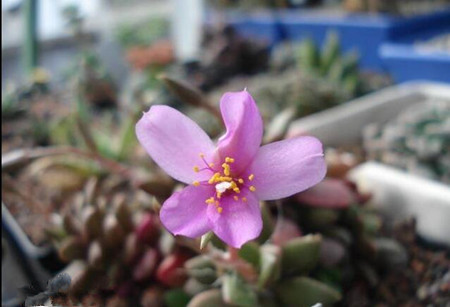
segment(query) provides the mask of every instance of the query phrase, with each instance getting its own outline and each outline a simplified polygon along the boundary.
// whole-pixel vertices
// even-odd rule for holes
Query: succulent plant
[[[449,135],[450,115],[450,101],[437,99],[438,100],[431,100],[419,105],[414,105],[404,110],[395,118],[384,125],[372,124],[368,126],[364,129],[364,145],[369,159],[375,159],[380,161],[406,170],[409,172],[446,183],[450,183],[450,139]]]
[[[184,263],[192,256],[192,251],[177,244],[171,236],[163,231],[157,215],[145,209],[138,199],[127,197],[117,186],[116,191],[106,196],[102,191],[98,181],[94,180],[87,185],[84,193],[77,196],[69,210],[61,213],[60,222],[49,228],[48,232],[57,248],[60,259],[66,263],[78,263],[78,268],[68,291],[68,298],[75,302],[84,300],[91,295],[98,295],[97,299],[106,300],[106,306],[115,306],[119,302],[128,305],[141,304],[145,306],[161,306],[151,305],[151,301],[159,300],[163,301],[164,294],[168,289],[180,287],[186,278],[183,268]]]
[[[380,217],[369,208],[362,206],[371,197],[358,193],[354,184],[338,179],[327,179],[320,184],[285,201],[282,208],[283,216],[290,216],[281,219],[275,224],[267,203],[262,206],[263,210],[265,234],[255,241],[246,244],[238,251],[232,249],[225,252],[213,239],[204,253],[187,261],[185,265],[189,278],[183,289],[193,297],[188,306],[193,307],[218,305],[219,306],[311,306],[320,302],[323,306],[331,306],[341,300],[343,291],[359,280],[369,283],[371,287],[376,287],[379,281],[378,276],[386,270],[403,267],[407,261],[407,254],[401,245],[395,241],[382,237],[380,230],[382,226]]]
[[[352,52],[341,54],[339,39],[336,33],[330,32],[322,49],[311,39],[305,39],[302,43],[295,45],[284,43],[275,47],[271,54],[268,72],[258,74],[250,77],[240,76],[232,79],[227,83],[209,94],[209,101],[219,101],[220,92],[229,91],[235,91],[242,90],[243,84],[250,90],[257,101],[265,122],[269,123],[266,128],[266,141],[282,138],[291,121],[297,118],[329,108],[340,104],[360,95],[387,85],[390,81],[383,77],[361,73],[358,66],[358,57],[356,53]]]
[[[329,31],[323,47],[321,51],[315,42],[311,39],[306,39],[302,41],[298,48],[298,57],[297,62],[301,70],[303,70],[308,73],[312,73],[331,82],[335,83],[347,91],[352,98],[361,92],[361,81],[359,77],[359,71],[358,64],[359,58],[356,52],[349,52],[345,54],[341,54],[341,50],[339,38],[337,32]]]

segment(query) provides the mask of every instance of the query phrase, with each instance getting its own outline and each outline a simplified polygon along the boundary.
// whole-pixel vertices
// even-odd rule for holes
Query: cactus
[[[369,159],[375,159],[380,161],[428,178],[439,180],[445,183],[450,183],[450,140],[449,136],[450,112],[450,105],[448,100],[432,100],[420,105],[412,106],[404,110],[395,118],[383,126],[374,124],[367,126],[364,130],[364,148],[366,149]]]

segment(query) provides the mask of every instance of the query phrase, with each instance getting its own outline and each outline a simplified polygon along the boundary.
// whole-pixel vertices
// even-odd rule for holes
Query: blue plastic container
[[[450,51],[446,52],[432,49],[433,47],[424,46],[417,43],[427,41],[437,36],[445,34],[450,34],[450,15],[448,19],[444,20],[437,24],[430,24],[422,23],[420,28],[416,28],[415,31],[401,32],[396,35],[392,42],[382,44],[380,48],[380,56],[386,68],[397,82],[422,79],[450,83]]]
[[[340,16],[309,15],[305,13],[299,14],[286,13],[281,22],[288,38],[294,40],[301,40],[308,37],[322,45],[329,31],[334,31],[338,33],[343,51],[357,50],[360,56],[360,66],[364,68],[379,71],[383,71],[383,64],[378,53],[378,49],[381,44],[389,40],[392,26],[395,22],[394,18],[383,16],[350,15]]]
[[[227,12],[226,17],[227,21],[231,24],[243,35],[262,39],[273,45],[284,39],[301,40],[307,37],[311,38],[322,45],[329,30],[335,30],[339,35],[343,51],[356,50],[360,53],[360,63],[362,68],[383,72],[389,67],[380,56],[379,50],[382,44],[393,41],[409,33],[429,28],[438,28],[450,21],[450,6],[438,12],[412,17],[402,17],[386,15],[351,14],[332,14],[328,15],[315,13],[314,10],[305,9],[301,10],[277,10],[254,13]]]

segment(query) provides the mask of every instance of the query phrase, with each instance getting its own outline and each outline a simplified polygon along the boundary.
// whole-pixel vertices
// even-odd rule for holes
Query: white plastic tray
[[[373,192],[373,201],[392,221],[404,219],[413,216],[417,218],[417,229],[420,235],[429,240],[450,245],[450,187],[439,182],[416,176],[390,166],[375,162],[367,162],[353,169],[348,176],[355,181],[362,190]],[[332,109],[303,118],[293,123],[288,131],[288,137],[301,134],[309,134],[317,137],[327,146],[350,145],[360,143],[362,129],[369,123],[383,123],[397,116],[401,110],[411,105],[425,102],[428,97],[438,97],[448,100],[450,105],[450,85],[446,84],[425,82],[409,82],[401,85],[395,86],[373,93]]]

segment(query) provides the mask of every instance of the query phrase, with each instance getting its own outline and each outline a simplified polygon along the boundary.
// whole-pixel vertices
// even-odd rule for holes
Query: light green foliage
[[[147,46],[159,39],[166,37],[169,33],[169,22],[166,18],[162,17],[154,17],[143,23],[139,24],[123,24],[119,26],[115,29],[115,35],[120,44],[125,48],[136,46]]]
[[[383,162],[406,170],[412,173],[447,183],[450,183],[450,104],[449,100],[432,100],[422,104],[416,105],[404,110],[395,118],[385,125],[370,125],[365,128],[364,133],[364,146],[368,153],[368,158],[379,160]]]

